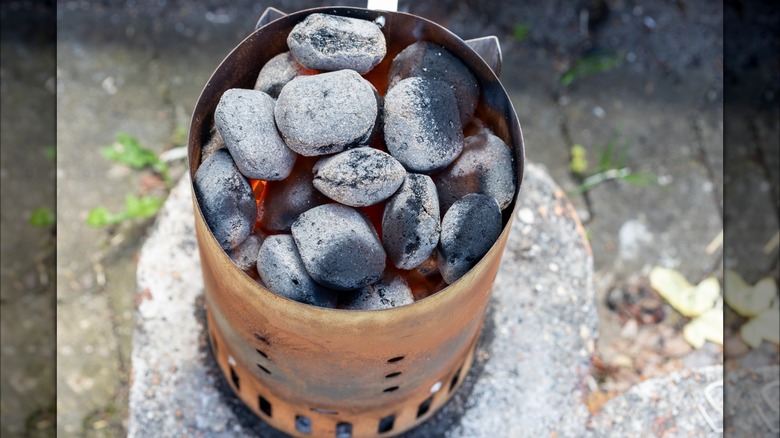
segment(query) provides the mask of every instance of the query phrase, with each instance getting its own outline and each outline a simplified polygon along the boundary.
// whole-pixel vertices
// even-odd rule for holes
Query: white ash
[[[462,150],[464,138],[455,95],[450,87],[442,81],[415,77],[400,81],[386,94],[384,109],[384,135],[388,151],[410,171],[418,173],[431,173],[444,168],[454,161]]]
[[[481,194],[469,194],[453,204],[445,214],[442,223],[439,250],[439,268],[442,276],[447,283],[451,284],[464,275],[479,262],[494,244],[501,232],[502,226],[501,211],[497,202],[494,198]]]
[[[253,90],[264,92],[276,99],[284,86],[293,79],[300,76],[316,74],[316,72],[305,68],[297,62],[290,52],[285,52],[271,58],[262,68],[258,76]]]
[[[309,69],[331,71],[345,69],[350,69],[362,74],[367,73],[383,59],[386,53],[386,43],[385,38],[379,26],[373,22],[352,18],[322,14],[312,14],[295,26],[288,36],[287,42],[291,52],[301,65]]]
[[[276,123],[288,147],[301,155],[310,156],[325,155],[340,152],[348,148],[368,145],[379,127],[380,97],[371,83],[352,70],[339,71],[295,78],[283,88],[276,103],[275,114]]]
[[[259,207],[259,214],[258,219],[261,226],[265,229],[271,231],[288,231],[300,214],[314,207],[327,203],[330,200],[313,186],[313,175],[312,170],[315,160],[307,157],[299,157],[296,165],[289,177],[282,181],[275,181],[266,183],[262,202]]]
[[[246,239],[251,232],[257,217],[257,208],[253,191],[248,181],[238,170],[229,152],[225,149],[219,149],[213,153],[200,165],[195,174],[194,183],[195,195],[206,222],[221,247],[226,250],[233,249]]]
[[[341,300],[339,307],[351,310],[380,310],[398,307],[414,303],[414,298],[411,289],[406,281],[402,276],[396,273],[386,272],[379,281],[351,293]]]
[[[229,89],[223,94],[215,111],[215,123],[240,171],[249,178],[270,181],[282,180],[288,176],[296,160],[296,154],[286,146],[276,128],[274,121],[274,99],[260,91],[240,89]]]
[[[343,290],[359,289],[380,279],[385,267],[386,254],[374,229],[365,217],[356,209],[338,204],[326,204],[312,209],[302,214],[292,226],[291,230],[307,271],[319,283],[332,289]]]
[[[477,79],[466,65],[444,48],[433,43],[421,41],[408,46],[395,57],[391,65],[389,76],[389,90],[402,80],[411,77],[422,77],[441,80],[449,84],[455,92],[462,124],[467,125],[474,115],[479,98],[480,89]]]
[[[389,199],[385,206],[382,221],[383,242],[388,255],[393,265],[400,269],[411,270],[427,260],[435,250],[439,242],[440,226],[440,217],[439,202],[435,185],[428,175],[414,174],[409,173],[398,192]]]
[[[257,270],[265,287],[276,294],[292,300],[321,307],[335,307],[338,297],[336,293],[322,286],[313,280],[306,270],[296,247],[293,237],[289,235],[274,235],[268,237],[260,249],[257,258]]]
[[[407,172],[402,165],[390,155],[382,151],[368,147],[362,147],[345,151],[330,157],[324,158],[317,162],[313,170],[314,174],[313,185],[321,192],[329,197],[343,204],[355,207],[369,206],[385,200],[396,192],[403,182]]]
[[[516,186],[513,154],[509,147],[497,136],[490,134],[480,134],[465,138],[464,150],[455,161],[443,171],[433,177],[438,191],[441,210],[445,212],[457,200],[470,193],[480,193],[491,196],[497,200],[502,210],[506,209],[511,203],[514,196]]]

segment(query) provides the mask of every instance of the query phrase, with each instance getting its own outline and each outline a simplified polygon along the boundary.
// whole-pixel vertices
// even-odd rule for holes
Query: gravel
[[[292,226],[291,230],[307,271],[319,283],[330,288],[340,290],[353,290],[370,284],[380,279],[385,268],[386,254],[373,227],[363,215],[353,208],[337,204],[326,204],[309,210],[301,215]]]
[[[411,77],[422,77],[441,80],[449,84],[455,93],[462,125],[466,126],[473,116],[478,102],[480,92],[478,83],[475,77],[468,68],[457,58],[441,46],[428,42],[421,41],[408,46],[395,57],[392,62],[389,77],[389,88],[392,89],[401,80]]]
[[[430,173],[444,168],[454,161],[463,149],[463,131],[458,112],[456,96],[446,83],[440,81],[415,77],[402,80],[389,90],[385,99],[385,112],[384,135],[388,151],[410,171],[420,173]]]
[[[334,72],[299,77],[289,82],[281,91],[275,109],[275,117],[277,125],[288,147],[301,155],[310,156],[323,155],[340,152],[348,148],[370,144],[378,125],[380,98],[372,84],[352,70],[342,70]]]
[[[302,213],[314,207],[327,203],[329,199],[313,186],[313,174],[312,169],[316,160],[308,157],[299,157],[295,167],[288,178],[282,181],[267,182],[262,201],[259,207],[259,214],[258,219],[262,227],[267,230],[289,232],[292,225]]]
[[[410,270],[425,262],[435,250],[438,244],[441,229],[439,203],[436,188],[431,178],[426,175],[416,174],[408,174],[398,192],[389,199],[385,206],[382,221],[382,235],[385,248],[393,265],[400,269]]]
[[[244,241],[231,251],[228,251],[230,257],[240,270],[247,271],[256,265],[258,254],[263,243],[267,236],[261,231],[259,230],[249,235]]]
[[[254,88],[255,90],[264,92],[276,99],[284,86],[293,79],[299,76],[311,75],[317,72],[305,68],[297,62],[290,52],[285,52],[275,56],[266,63],[261,70],[257,78]]]
[[[235,248],[250,234],[257,217],[257,207],[252,189],[246,178],[240,173],[228,151],[224,149],[220,149],[211,154],[200,166],[195,174],[194,183],[195,194],[206,222],[222,248],[228,250]]]
[[[267,238],[262,246],[257,257],[257,269],[260,276],[267,288],[276,294],[292,300],[321,307],[327,307],[331,308],[336,306],[338,295],[334,292],[323,287],[313,280],[306,270],[302,260],[291,235],[274,235]]]
[[[388,154],[377,149],[362,147],[345,151],[330,157],[321,159],[314,167],[314,174],[313,185],[321,192],[329,197],[343,204],[355,207],[360,207],[372,205],[382,201],[393,195],[402,184],[406,175],[406,170],[398,161]]]
[[[445,214],[442,221],[439,251],[439,266],[442,276],[447,283],[451,284],[468,272],[471,268],[475,266],[494,244],[501,232],[502,226],[502,220],[500,208],[494,198],[481,194],[469,194],[453,204]]]
[[[386,272],[378,282],[367,286],[349,294],[342,302],[339,307],[351,310],[380,310],[403,306],[414,303],[414,297],[408,284],[401,275],[394,273]]]
[[[382,31],[375,23],[358,19],[322,14],[312,14],[293,28],[287,39],[290,50],[300,64],[309,69],[331,71],[345,69],[350,69],[362,74],[367,73],[383,59],[386,53],[386,42]]]
[[[445,212],[454,202],[471,193],[481,193],[491,196],[497,200],[502,210],[506,209],[510,204],[514,196],[516,186],[514,168],[515,164],[511,150],[500,138],[491,134],[480,134],[465,138],[463,153],[449,166],[433,178],[438,190],[441,210]]]
[[[223,94],[215,111],[215,123],[241,173],[249,178],[270,181],[282,180],[288,176],[296,160],[296,155],[286,147],[274,124],[274,100],[267,94],[259,91],[240,89],[229,89]]]

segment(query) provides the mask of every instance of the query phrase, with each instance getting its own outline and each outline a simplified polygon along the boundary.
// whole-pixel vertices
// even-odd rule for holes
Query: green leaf
[[[131,195],[127,195],[125,203],[125,213],[128,218],[147,218],[155,215],[164,201],[164,199],[150,196],[138,197]]]
[[[87,220],[87,224],[93,227],[98,228],[104,227],[108,225],[114,224],[119,222],[123,219],[122,215],[115,215],[110,212],[107,208],[103,207],[98,207],[91,210],[88,215]]]
[[[167,165],[159,159],[156,153],[141,146],[139,140],[125,133],[119,132],[116,137],[117,141],[111,145],[101,150],[104,157],[112,161],[127,165],[136,169],[141,169],[147,167],[151,167],[161,173],[167,170]]]
[[[55,223],[55,216],[53,212],[47,207],[38,207],[31,212],[29,219],[29,223],[33,226],[39,228],[44,228],[49,226]]]
[[[745,342],[753,348],[759,348],[763,340],[776,344],[780,344],[780,307],[774,306],[765,310],[755,317],[752,318],[741,327],[740,331],[740,335]]]
[[[586,150],[581,144],[576,144],[571,147],[571,155],[570,168],[571,172],[577,175],[583,175],[587,172],[588,163],[586,155]]]
[[[716,277],[709,277],[696,286],[692,286],[683,275],[674,270],[656,266],[651,271],[649,276],[652,288],[656,290],[668,303],[684,316],[693,317],[701,315],[713,307],[720,294],[720,285]]]
[[[770,308],[777,294],[778,288],[773,278],[769,277],[763,279],[754,286],[749,286],[738,273],[732,270],[726,270],[724,273],[724,299],[727,305],[743,317],[752,317],[758,315],[765,310]]]
[[[707,340],[718,344],[723,345],[723,332],[724,322],[722,309],[716,308],[711,308],[701,315],[691,321],[683,327],[683,336],[685,340],[695,348],[701,348]]]
[[[57,151],[55,146],[48,146],[44,148],[43,152],[44,154],[49,160],[56,161],[56,159]]]
[[[514,39],[517,41],[521,41],[525,40],[528,36],[530,32],[531,26],[527,22],[522,24],[518,24],[514,26],[513,33]]]
[[[612,69],[622,62],[623,56],[618,54],[610,53],[598,53],[577,60],[572,67],[563,74],[560,80],[563,86],[567,86],[576,79]]]
[[[644,187],[656,185],[658,182],[657,176],[653,173],[642,172],[638,173],[630,173],[620,178],[624,181],[630,184]]]

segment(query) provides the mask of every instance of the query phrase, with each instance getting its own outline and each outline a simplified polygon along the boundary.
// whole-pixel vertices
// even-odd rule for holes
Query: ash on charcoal
[[[386,53],[386,43],[384,35],[377,24],[368,21],[352,18],[322,14],[311,14],[303,21],[294,27],[287,38],[287,42],[291,52],[300,64],[309,69],[331,71],[345,69],[353,70],[361,74],[367,73],[383,59]]]
[[[501,139],[494,135],[485,133],[468,137],[465,139],[463,152],[450,166],[440,173],[433,177],[438,191],[441,208],[444,213],[457,200],[470,193],[480,193],[491,196],[497,200],[502,210],[509,206],[515,193],[515,184],[514,161],[511,150]]]
[[[249,235],[244,241],[231,251],[228,252],[230,257],[239,269],[246,271],[250,270],[257,262],[258,253],[263,243],[267,236],[262,231],[258,231]]]
[[[366,218],[353,208],[338,204],[326,204],[312,209],[302,214],[292,226],[291,230],[306,269],[315,280],[326,287],[339,290],[352,290],[368,285],[380,279],[385,267],[386,256],[376,232]]]
[[[304,156],[316,156],[340,152],[348,148],[368,145],[379,125],[380,96],[369,82],[352,70],[339,71],[295,78],[284,87],[279,95],[275,110],[276,123],[288,147]]]
[[[382,221],[383,242],[390,260],[397,268],[409,270],[416,267],[425,261],[432,254],[439,242],[440,224],[439,202],[436,187],[429,176],[417,174],[408,174],[398,192],[389,199],[385,206]]]
[[[386,199],[395,193],[403,182],[407,172],[402,165],[390,155],[382,151],[368,147],[362,147],[345,151],[333,156],[321,159],[313,168],[314,175],[313,184],[321,192],[329,197],[343,204],[355,207],[361,207],[375,204]]]
[[[473,116],[479,99],[479,85],[474,75],[461,61],[441,46],[428,42],[421,41],[408,46],[395,57],[391,65],[389,76],[389,88],[391,89],[402,80],[411,77],[422,77],[441,80],[449,84],[455,92],[462,125],[466,126]]]
[[[201,163],[207,159],[211,154],[217,150],[225,148],[225,143],[215,125],[211,127],[209,134],[209,139],[206,143],[201,150]]]
[[[458,111],[456,97],[449,85],[441,81],[415,77],[400,81],[388,92],[385,98],[384,115],[385,119],[384,130],[385,141],[389,152],[411,172],[430,173],[444,168],[454,161],[463,149],[463,133]]]
[[[274,293],[292,300],[321,307],[335,307],[337,300],[337,294],[333,291],[326,289],[313,280],[306,270],[292,236],[288,235],[274,235],[268,237],[263,244],[257,256],[257,270],[265,286]]]
[[[255,83],[254,90],[265,92],[272,97],[276,99],[284,86],[293,79],[299,76],[310,75],[315,74],[316,72],[305,68],[297,62],[290,52],[285,52],[271,58],[263,67],[260,72]]]
[[[194,191],[205,220],[221,247],[226,250],[233,249],[246,239],[250,233],[257,217],[257,207],[252,189],[246,178],[240,173],[229,152],[223,148],[211,154],[199,167],[194,177]]]
[[[286,147],[274,124],[274,100],[267,94],[259,91],[240,89],[229,89],[223,94],[215,111],[215,123],[229,151],[234,158],[241,173],[249,178],[270,181],[277,181],[286,178],[291,171],[296,159],[295,153]]]
[[[497,239],[501,232],[502,225],[501,210],[496,200],[490,196],[479,194],[469,194],[453,204],[445,214],[442,223],[439,250],[439,266],[442,276],[447,283],[451,284],[466,273],[481,260]]]
[[[345,296],[341,301],[339,307],[351,310],[380,310],[403,306],[414,303],[414,297],[408,284],[401,275],[395,273],[386,272],[378,282],[362,288]]]
[[[291,226],[302,213],[314,207],[327,203],[330,200],[313,186],[313,174],[312,169],[316,159],[306,157],[299,157],[295,167],[289,177],[282,181],[267,182],[263,200],[259,207],[259,213],[258,220],[263,228],[270,231],[289,231]]]

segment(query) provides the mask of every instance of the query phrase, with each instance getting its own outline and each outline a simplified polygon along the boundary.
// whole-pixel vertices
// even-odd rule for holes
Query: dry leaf
[[[652,270],[649,276],[652,287],[673,307],[682,314],[689,317],[695,317],[703,314],[713,308],[720,294],[720,285],[716,277],[710,277],[704,280],[696,286],[692,286],[682,274],[675,270],[656,266]]]
[[[697,349],[704,345],[705,341],[708,340],[721,345],[723,344],[723,311],[719,308],[712,308],[707,311],[684,326],[683,333],[685,340]]]
[[[773,301],[777,293],[777,286],[773,278],[769,277],[763,279],[753,286],[748,285],[738,273],[732,270],[727,270],[724,274],[724,299],[728,305],[740,315],[746,317],[752,317],[771,307]]]
[[[741,327],[740,334],[744,341],[753,348],[759,348],[763,339],[776,344],[780,344],[780,307],[776,306],[765,310],[757,316],[753,317]]]

